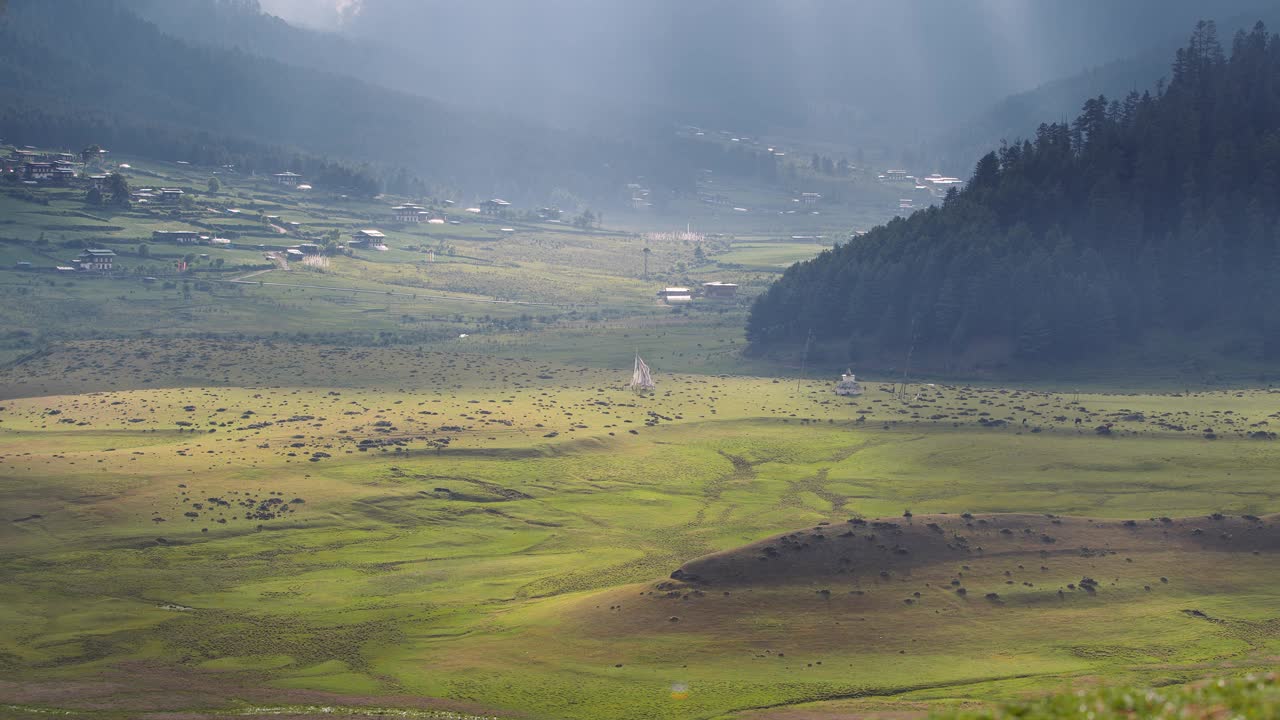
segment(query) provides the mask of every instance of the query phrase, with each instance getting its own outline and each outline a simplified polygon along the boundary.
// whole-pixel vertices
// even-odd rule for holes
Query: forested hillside
[[[1167,79],[1169,70],[1168,59],[1185,40],[1184,34],[1180,28],[1176,36],[1171,34],[1166,41],[1141,50],[1130,56],[1115,60],[1007,97],[968,121],[952,125],[921,147],[919,155],[943,173],[957,173],[972,168],[977,158],[997,147],[1001,140],[1025,137],[1033,132],[1040,122],[1071,118],[1076,113],[1080,99],[1104,94],[1109,97],[1123,97],[1131,91],[1154,87],[1161,78]],[[1219,28],[1248,28],[1260,19],[1270,27],[1280,23],[1280,8],[1257,8],[1250,12],[1219,23]]]
[[[755,304],[747,326],[750,342],[759,351],[796,346],[812,330],[816,340],[853,357],[910,349],[939,357],[956,357],[979,342],[1003,341],[1024,361],[1069,360],[1117,346],[1159,327],[1186,332],[1214,328],[1238,337],[1240,351],[1280,358],[1280,320],[1273,311],[1280,291],[1280,139],[1280,40],[1260,23],[1250,32],[1237,34],[1226,53],[1212,23],[1200,23],[1186,48],[1178,50],[1168,84],[1118,100],[1092,98],[1074,122],[1042,125],[1032,139],[1010,144],[980,159],[966,189],[948,197],[944,204],[895,221],[788,270]]]
[[[235,162],[244,169],[277,171],[282,148],[386,168],[407,168],[430,183],[516,197],[543,196],[555,187],[569,187],[581,193],[629,181],[635,174],[664,178],[657,155],[646,142],[624,143],[553,130],[498,113],[465,111],[416,95],[392,91],[355,78],[292,65],[241,49],[193,44],[165,33],[133,12],[133,5],[115,0],[11,0],[0,20],[0,90],[6,101],[0,109],[0,135],[9,142],[78,148],[90,143],[150,157],[210,163]],[[269,41],[264,38],[246,38],[246,43]],[[675,176],[687,169],[676,163]]]

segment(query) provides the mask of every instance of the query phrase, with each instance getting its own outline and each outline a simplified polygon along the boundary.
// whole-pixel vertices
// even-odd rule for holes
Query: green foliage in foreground
[[[951,720],[1001,720],[1007,718],[1023,718],[1030,720],[1086,717],[1092,720],[1151,718],[1268,718],[1280,716],[1280,688],[1275,674],[1260,676],[1250,674],[1243,677],[1206,681],[1190,685],[1146,690],[1120,687],[1060,694],[1025,704],[1013,705],[994,711],[964,712],[934,716]]]

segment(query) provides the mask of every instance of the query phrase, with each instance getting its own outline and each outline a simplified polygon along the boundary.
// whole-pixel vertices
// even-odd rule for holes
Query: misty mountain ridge
[[[1079,98],[1103,95],[1114,98],[1153,87],[1169,73],[1168,59],[1185,41],[1180,31],[1177,36],[1128,56],[1088,68],[1078,73],[1050,81],[1033,89],[1008,96],[976,116],[945,130],[925,144],[920,153],[934,167],[948,173],[961,174],[968,172],[979,157],[997,147],[1002,142],[1032,136],[1038,124],[1047,120],[1066,122],[1079,111]],[[1254,12],[1238,15],[1217,23],[1222,32],[1229,34],[1238,29],[1247,29],[1260,19],[1269,27],[1280,27],[1280,10],[1266,5]]]
[[[295,149],[352,162],[407,169],[430,184],[481,193],[540,199],[555,188],[570,188],[589,197],[593,189],[616,187],[640,172],[663,177],[653,158],[659,156],[643,137],[628,144],[547,128],[506,113],[462,110],[430,98],[388,89],[350,76],[294,65],[235,47],[191,43],[168,34],[134,14],[145,2],[70,0],[54,4],[13,0],[0,24],[0,86],[11,100],[0,119],[0,131],[12,140],[59,145],[95,142],[152,156],[161,149],[148,139],[163,135],[186,138],[179,145],[207,149],[267,145]],[[238,27],[236,17],[247,17],[262,36],[254,42],[270,45],[273,34],[298,47],[315,46],[311,34],[255,12],[253,3],[197,3],[222,15],[227,29]]]
[[[743,4],[720,0],[692,4],[668,0],[640,5],[553,0],[535,5],[509,0],[470,4],[376,0],[346,3],[311,0],[193,0],[131,0],[135,8],[167,32],[196,43],[234,47],[289,63],[351,75],[384,87],[484,110],[503,109],[537,123],[617,138],[682,124],[727,128],[743,134],[799,135],[875,150],[918,145],[1011,95],[1132,54],[1134,32],[1173,38],[1202,14],[1195,0],[1144,0],[1119,7],[1102,1],[1040,3],[1028,9],[917,0],[912,2],[843,4],[811,0]],[[1227,15],[1257,5],[1257,0],[1223,0],[1217,12]],[[270,12],[323,25],[324,31],[290,25]]]

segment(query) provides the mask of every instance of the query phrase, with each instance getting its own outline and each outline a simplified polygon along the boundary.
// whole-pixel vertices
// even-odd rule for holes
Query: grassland
[[[1280,509],[1272,472],[1280,447],[1265,437],[1276,408],[1270,391],[1131,396],[1023,392],[926,385],[904,402],[875,383],[863,399],[837,399],[825,383],[664,373],[656,395],[636,396],[621,388],[625,373],[562,363],[409,348],[320,348],[310,345],[188,341],[146,352],[142,340],[73,344],[5,371],[0,428],[1,526],[5,684],[0,699],[18,706],[134,715],[177,708],[191,710],[244,709],[279,696],[288,707],[436,698],[440,709],[530,717],[704,717],[793,706],[914,708],[1015,698],[1068,683],[1189,681],[1220,668],[1264,668],[1277,647],[1271,614],[1278,592],[1269,551],[1124,546],[1111,528],[1087,544],[1116,552],[1082,557],[1083,534],[1048,547],[1052,558],[1000,563],[952,560],[881,583],[873,576],[856,596],[830,578],[799,577],[671,600],[655,584],[694,558],[755,543],[785,531],[914,512],[917,531],[935,514],[1029,512],[1112,520],[1271,514]],[[971,565],[975,598],[959,599],[946,586],[962,562]],[[1059,600],[1055,590],[1093,576],[1105,587]],[[71,698],[58,689],[93,679]],[[1006,578],[1038,586],[1005,589]]]
[[[89,243],[116,248],[123,270],[111,278],[0,269],[0,687],[0,715],[135,718],[398,716],[438,718],[798,718],[938,712],[1001,713],[992,703],[1024,703],[1064,687],[1108,696],[1111,683],[1162,687],[1269,668],[1280,648],[1275,572],[1277,394],[1266,387],[1195,391],[1203,383],[1165,382],[1140,394],[960,385],[868,383],[864,397],[837,398],[827,379],[742,354],[745,305],[781,267],[824,247],[791,234],[827,235],[850,218],[781,216],[777,229],[739,219],[700,242],[440,209],[445,225],[386,225],[388,202],[314,195],[227,175],[222,190],[172,210],[89,211],[73,190],[0,194],[0,264],[51,265]],[[278,266],[263,250],[367,226],[385,229],[388,249],[335,255],[326,267]],[[715,279],[742,283],[741,300],[670,308],[655,303],[654,288]],[[144,244],[152,230],[188,227],[237,235],[234,249]],[[207,173],[187,165],[138,163],[133,182],[201,189]],[[624,388],[636,350],[657,370],[658,392],[638,395]],[[639,251],[653,249],[648,279]]]

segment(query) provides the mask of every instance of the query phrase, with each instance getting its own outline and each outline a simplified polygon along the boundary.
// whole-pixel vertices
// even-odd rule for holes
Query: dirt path
[[[259,276],[272,271],[275,268],[269,268],[255,271],[239,277],[230,279],[228,282],[243,282],[248,280],[251,278]]]
[[[354,288],[348,288],[333,286],[256,281],[247,279],[255,274],[251,274],[240,278],[225,280],[208,280],[212,282],[287,287],[371,294],[383,296],[411,297],[417,299],[431,299],[478,303],[527,306],[552,307],[575,307],[567,303],[555,303],[463,297]]]

